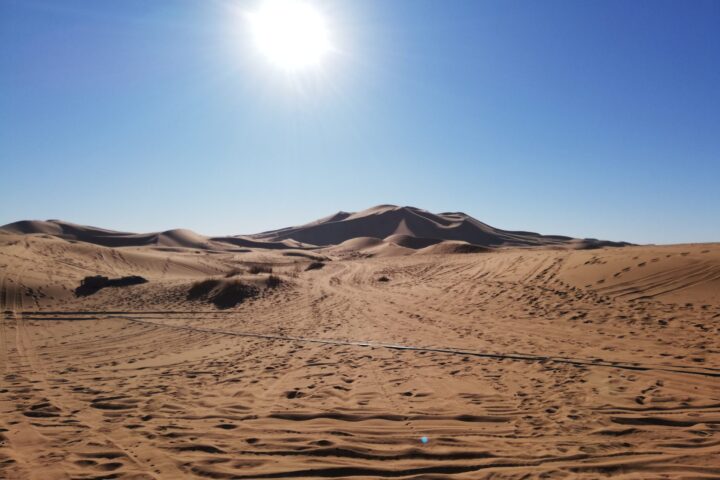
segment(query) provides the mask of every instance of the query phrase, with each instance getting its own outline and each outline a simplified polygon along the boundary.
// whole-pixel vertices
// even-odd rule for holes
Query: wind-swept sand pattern
[[[720,247],[709,245],[582,250],[519,249],[467,254],[431,254],[335,259],[320,269],[304,272],[294,263],[311,261],[276,250],[213,254],[140,248],[116,249],[43,237],[6,235],[0,254],[2,291],[0,421],[0,472],[3,478],[535,478],[545,477],[718,478],[720,471],[720,308],[717,291]],[[272,262],[285,285],[227,311],[184,299],[192,280],[222,274],[239,263],[243,258]],[[117,275],[140,273],[151,282],[77,298],[65,291],[87,272]]]

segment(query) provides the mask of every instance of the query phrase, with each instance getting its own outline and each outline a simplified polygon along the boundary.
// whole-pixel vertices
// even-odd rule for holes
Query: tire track
[[[7,295],[6,278],[4,274],[0,278],[0,361],[3,375],[9,371],[9,364],[8,366],[9,359],[7,349],[7,336],[5,319],[7,307]]]
[[[709,368],[702,370],[689,369],[681,367],[653,365],[633,364],[600,360],[591,360],[518,353],[492,353],[461,349],[416,346],[358,340],[338,340],[281,335],[246,332],[177,325],[170,325],[159,322],[153,322],[127,316],[115,316],[128,321],[153,326],[234,336],[254,338],[277,341],[290,341],[306,343],[329,345],[337,345],[423,352],[442,353],[452,355],[459,355],[493,359],[529,362],[548,362],[589,367],[598,367],[637,371],[660,371],[681,374],[720,378],[720,369]]]
[[[31,391],[17,407],[26,409],[18,412],[25,421],[21,431],[34,430],[36,435],[48,442],[48,449],[68,452],[67,458],[58,461],[63,462],[43,465],[50,470],[77,470],[77,466],[71,466],[70,461],[71,454],[81,457],[92,454],[83,453],[83,447],[70,447],[77,442],[73,438],[81,433],[91,438],[100,438],[105,442],[104,448],[110,451],[116,462],[124,460],[127,466],[133,467],[126,473],[151,472],[152,468],[144,463],[139,457],[105,433],[91,424],[80,420],[76,414],[82,410],[72,409],[51,384],[49,380],[49,373],[44,361],[34,346],[23,311],[22,290],[18,279],[12,306],[6,305],[6,310],[12,311],[15,319],[15,342],[17,366],[15,370],[21,373],[19,391]],[[29,472],[35,472],[38,458],[32,448],[21,457],[30,457],[30,461],[26,462],[25,469]],[[81,466],[79,470],[84,470],[84,474],[97,475],[96,464],[88,467]],[[59,427],[49,432],[41,427]]]

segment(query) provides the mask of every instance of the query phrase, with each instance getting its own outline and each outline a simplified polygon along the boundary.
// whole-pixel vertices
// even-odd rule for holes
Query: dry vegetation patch
[[[283,283],[281,278],[279,276],[273,275],[269,275],[266,281],[266,287],[269,289],[273,289],[277,288]]]
[[[188,300],[204,300],[212,303],[217,307],[222,309],[234,307],[247,299],[255,297],[259,294],[259,289],[256,287],[243,282],[237,279],[206,279],[193,284],[188,292],[187,297]]]
[[[322,269],[325,265],[325,263],[323,262],[316,261],[312,262],[307,266],[305,270],[307,271],[314,270]]]
[[[265,265],[257,264],[249,267],[248,272],[248,273],[253,274],[268,273],[272,273],[273,270],[271,266]]]
[[[186,296],[187,300],[196,301],[203,301],[211,303],[221,309],[231,308],[242,303],[246,300],[259,296],[263,290],[270,290],[278,288],[284,283],[281,277],[276,275],[270,275],[263,279],[244,279],[236,278],[228,274],[223,278],[210,278],[193,283],[188,291]]]
[[[148,280],[140,276],[134,275],[111,279],[111,278],[105,276],[97,275],[95,276],[87,276],[82,280],[80,285],[75,290],[75,295],[79,297],[91,295],[104,288],[109,287],[118,287],[142,284],[148,282]]]
[[[242,269],[238,268],[235,268],[231,270],[225,275],[226,278],[230,278],[236,276],[244,274],[246,272]]]

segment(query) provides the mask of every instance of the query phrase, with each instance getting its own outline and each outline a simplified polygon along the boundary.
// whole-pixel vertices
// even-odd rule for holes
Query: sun
[[[272,64],[280,69],[292,72],[318,66],[332,49],[329,32],[325,16],[313,4],[303,0],[264,0],[255,11],[246,15],[254,42],[260,53]]]

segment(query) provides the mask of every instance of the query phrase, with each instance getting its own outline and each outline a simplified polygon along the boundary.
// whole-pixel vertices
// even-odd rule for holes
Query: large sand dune
[[[204,239],[180,231],[172,247],[144,246],[109,247],[68,237],[68,227],[53,222],[31,226],[29,234],[5,232],[0,242],[0,478],[14,479],[401,478],[719,478],[720,459],[720,244],[584,249],[551,248],[491,249],[458,255],[453,250],[472,250],[467,242],[446,240],[426,246],[401,244],[428,235],[427,231],[355,238],[321,251],[246,246],[235,251],[189,247]],[[269,265],[284,284],[227,310],[187,296],[192,283],[206,279],[262,281],[268,273],[232,273],[256,265]],[[143,275],[149,282],[77,298],[72,291],[84,276]],[[328,256],[322,269],[305,270],[309,262]]]
[[[483,246],[519,246],[580,245],[588,247],[619,246],[624,244],[590,239],[581,241],[569,237],[553,235],[542,235],[532,232],[500,230],[460,212],[434,214],[416,207],[400,207],[392,205],[381,205],[359,212],[353,213],[341,212],[305,225],[266,232],[254,236],[257,238],[274,241],[291,238],[298,241],[321,246],[336,245],[356,237],[372,237],[386,239],[397,237],[423,239],[422,245],[414,245],[409,248],[419,248],[426,247],[435,241],[449,240],[460,241]],[[401,246],[410,247],[399,242],[394,242]]]

